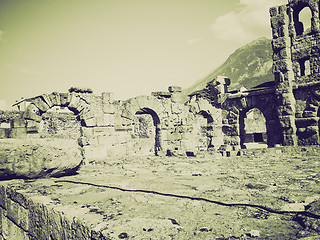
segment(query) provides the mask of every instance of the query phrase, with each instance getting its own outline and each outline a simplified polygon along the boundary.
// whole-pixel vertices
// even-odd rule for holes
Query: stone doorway
[[[267,143],[268,138],[267,133],[266,124],[266,120],[263,114],[260,110],[256,108],[253,108],[241,114],[240,115],[240,131],[241,147],[246,149],[251,148],[265,148],[268,146]]]
[[[160,126],[160,120],[156,112],[151,109],[147,108],[143,108],[135,113],[134,130],[133,136],[135,144],[134,145],[136,153],[144,155],[147,154],[153,154],[157,156],[162,148],[161,149]]]

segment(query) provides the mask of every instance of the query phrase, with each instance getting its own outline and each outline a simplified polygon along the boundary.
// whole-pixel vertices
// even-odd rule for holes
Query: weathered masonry
[[[283,145],[294,145],[298,144],[305,145],[319,144],[319,113],[320,65],[320,23],[319,14],[320,0],[291,0],[287,5],[276,7],[270,9],[271,22],[273,39],[272,42],[274,52],[273,56],[274,64],[274,70],[276,86],[275,93],[278,100],[278,113],[282,129],[283,141]],[[302,12],[309,14],[308,19],[303,19]]]
[[[231,144],[243,146],[244,138],[245,134],[244,129],[244,123],[245,113],[251,109],[256,108],[260,110],[265,118],[267,139],[268,146],[273,146],[277,144],[287,145],[319,145],[320,141],[319,137],[320,97],[320,10],[320,0],[290,0],[287,5],[270,8],[272,35],[274,84],[264,84],[258,88],[243,92],[233,93],[226,93],[223,101],[221,105],[223,116],[223,133],[229,137],[224,141]],[[212,103],[217,97],[210,91],[209,90]]]
[[[93,159],[116,155],[139,154],[153,153],[157,155],[167,155],[176,154],[206,150],[212,147],[218,147],[223,144],[221,121],[217,116],[221,116],[221,109],[216,108],[204,99],[197,99],[191,103],[185,104],[181,103],[181,88],[171,86],[168,92],[155,92],[150,96],[141,96],[124,101],[114,100],[111,93],[104,92],[101,97],[90,93],[73,92],[44,94],[35,98],[27,108],[24,115],[26,127],[26,133],[38,132],[40,123],[42,119],[41,115],[54,106],[61,106],[66,107],[77,115],[77,117],[81,124],[81,136],[78,141],[82,149],[83,156],[87,159]]]
[[[265,143],[270,147],[277,145],[320,145],[319,121],[320,113],[319,109],[320,103],[320,23],[320,0],[292,0],[286,5],[270,8],[271,26],[272,30],[273,64],[274,79],[267,83],[250,90],[234,92],[227,91],[231,81],[226,77],[218,77],[209,82],[206,88],[191,94],[188,102],[181,102],[181,87],[170,86],[167,92],[155,92],[148,96],[141,96],[123,101],[113,99],[112,93],[105,92],[101,96],[97,96],[90,92],[72,91],[68,93],[58,93],[44,94],[33,99],[32,103],[26,109],[23,121],[16,121],[11,125],[16,131],[20,130],[24,134],[37,132],[44,113],[54,106],[61,106],[66,107],[76,115],[81,127],[81,135],[78,142],[86,159],[102,158],[116,155],[153,153],[157,155],[188,154],[192,155],[200,151],[205,151],[229,145],[234,150],[245,148],[247,141],[251,139]],[[251,131],[248,135],[246,119],[253,109],[259,111],[264,121],[264,130]],[[305,14],[309,14],[307,22]]]

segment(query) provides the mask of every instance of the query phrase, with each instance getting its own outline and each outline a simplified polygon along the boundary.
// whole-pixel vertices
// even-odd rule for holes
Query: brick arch
[[[56,106],[66,107],[76,115],[78,115],[78,120],[82,122],[80,123],[86,127],[88,119],[95,117],[94,116],[93,112],[90,108],[88,102],[85,98],[80,96],[80,94],[68,93],[60,93],[54,92],[50,94],[44,94],[34,98],[28,106],[25,111],[24,116],[25,121],[26,119],[27,130],[31,129],[34,131],[38,131],[38,126],[42,119],[42,114],[46,112],[53,107]],[[89,115],[93,117],[88,118]]]

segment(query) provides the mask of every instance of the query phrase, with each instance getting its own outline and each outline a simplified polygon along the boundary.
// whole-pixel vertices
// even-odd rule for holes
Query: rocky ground
[[[320,152],[319,147],[300,147],[295,149],[291,148],[261,149],[246,153],[242,156],[222,157],[217,153],[212,155],[192,157],[125,157],[94,162],[81,168],[77,175],[59,178],[43,179],[32,181],[24,181],[23,187],[28,194],[37,195],[57,210],[62,211],[66,216],[79,218],[93,229],[100,231],[111,239],[300,239],[320,239],[320,220],[303,216],[299,214],[277,214],[255,208],[244,206],[225,206],[205,201],[207,199],[225,203],[244,203],[260,205],[277,210],[302,211],[308,206],[310,211],[316,211],[320,215],[320,209],[312,208],[308,204],[320,198]]]

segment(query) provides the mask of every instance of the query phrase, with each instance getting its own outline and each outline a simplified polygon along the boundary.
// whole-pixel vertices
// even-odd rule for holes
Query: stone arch
[[[138,115],[147,114],[151,115],[155,128],[155,132],[154,151],[155,155],[159,155],[160,151],[162,151],[161,134],[161,123],[160,119],[162,115],[161,115],[164,110],[163,106],[161,104],[156,98],[148,96],[138,96],[140,97],[133,98],[126,101],[123,105],[122,113],[121,116],[130,120],[134,121],[135,115],[138,114]]]
[[[239,130],[240,142],[241,147],[244,147],[245,125],[244,120],[246,116],[247,112],[256,107],[263,115],[266,121],[266,127],[267,143],[268,147],[273,147],[273,146],[282,142],[281,128],[275,105],[275,100],[273,96],[269,95],[264,96],[264,95],[259,96],[258,94],[253,96],[249,96],[238,99],[237,107],[239,112],[238,117]]]
[[[153,110],[149,108],[142,108],[136,112],[136,115],[143,115],[147,114],[151,116],[153,121],[154,129],[155,127],[154,140],[154,152],[157,157],[162,149],[161,142],[161,132],[160,123],[160,119],[157,113]]]
[[[95,126],[94,122],[96,121],[95,116],[93,112],[89,106],[88,101],[85,97],[81,97],[80,94],[68,93],[60,93],[54,92],[50,94],[44,94],[37,97],[32,101],[26,109],[24,115],[24,119],[26,120],[27,132],[38,132],[39,124],[42,119],[41,115],[46,112],[50,109],[55,106],[66,107],[76,115],[78,116],[78,120],[80,121],[82,126]]]
[[[248,148],[244,146],[247,143],[261,143],[265,142],[267,136],[266,135],[266,119],[262,111],[256,107],[252,107],[240,112],[239,118],[240,140],[240,144],[242,148]],[[249,115],[251,115],[252,113],[252,119],[251,123],[248,123],[248,121],[245,121],[250,119]],[[262,115],[262,120],[260,116]]]
[[[308,33],[305,31],[308,30],[308,26],[310,29],[310,31],[315,31],[316,21],[315,19],[318,18],[318,14],[316,14],[318,11],[318,6],[317,6],[313,4],[309,4],[309,1],[301,0],[299,1],[295,1],[291,3],[291,7],[293,11],[293,20],[296,36],[297,34],[297,36]]]
[[[121,116],[128,119],[133,120],[136,113],[137,112],[142,109],[150,109],[159,116],[159,120],[164,110],[164,108],[160,102],[155,98],[151,96],[140,96],[138,97],[132,98],[124,102],[123,104]]]

